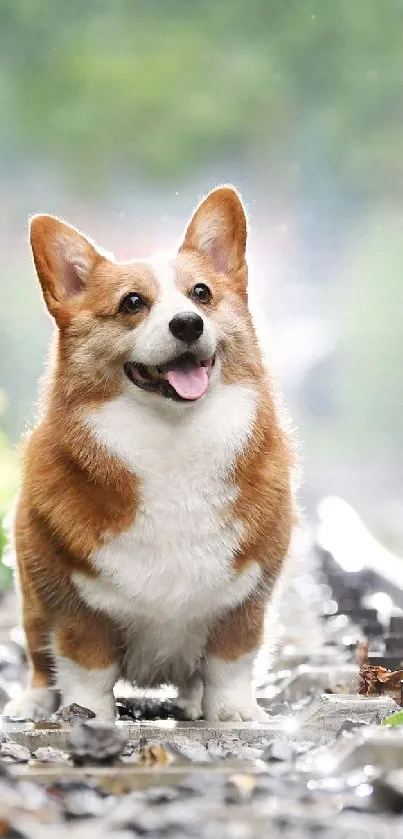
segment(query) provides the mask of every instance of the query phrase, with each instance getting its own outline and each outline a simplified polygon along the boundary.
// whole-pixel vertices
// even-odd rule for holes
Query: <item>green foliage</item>
[[[4,528],[2,522],[0,522],[0,560],[2,556],[4,549],[6,545],[6,536],[4,530]]]
[[[382,725],[396,727],[403,725],[403,710],[395,713],[387,717],[382,721]]]
[[[376,451],[381,445],[384,456],[395,457],[396,441],[400,439],[403,425],[403,380],[401,362],[403,355],[403,333],[401,327],[401,318],[403,310],[403,286],[401,279],[403,251],[400,221],[389,219],[387,224],[381,224],[375,220],[372,227],[365,231],[365,236],[356,235],[348,266],[337,289],[337,307],[342,326],[340,372],[336,386],[341,416],[348,417],[348,438],[359,450]]]
[[[335,411],[325,422],[320,418],[308,431],[309,449],[321,455],[331,451],[335,460],[352,459],[356,463],[369,458],[400,470],[403,464],[400,443],[403,420],[403,381],[401,361],[403,354],[403,332],[401,328],[401,314],[403,310],[403,285],[401,281],[401,267],[403,260],[403,250],[400,220],[387,213],[366,221],[364,230],[354,228],[354,234],[345,244],[342,263],[337,274],[337,281],[328,292],[333,313],[332,319],[339,336],[337,355],[332,372],[331,388]]]
[[[72,175],[104,187],[110,173],[140,172],[147,177],[176,179],[225,154],[246,155],[251,161],[257,153],[266,167],[274,149],[293,170],[303,161],[315,167],[319,155],[329,170],[356,191],[373,193],[386,186],[396,192],[395,159],[403,143],[403,125],[400,115],[402,61],[401,36],[403,17],[402,5],[392,0],[340,0],[336,4],[319,0],[250,0],[246,6],[243,0],[199,0],[190,4],[180,0],[117,0],[112,4],[74,1],[49,3],[44,0],[15,0],[0,8],[0,68],[3,81],[0,91],[3,142],[13,154],[29,149],[66,163]]]

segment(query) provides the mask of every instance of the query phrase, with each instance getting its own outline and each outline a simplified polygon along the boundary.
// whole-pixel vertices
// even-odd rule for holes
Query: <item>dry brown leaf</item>
[[[380,666],[364,664],[360,669],[359,676],[361,684],[359,694],[367,696],[384,695],[391,696],[400,706],[402,703],[402,692],[403,670],[393,671]]]
[[[390,687],[400,687],[400,683],[403,679],[403,670],[399,670],[395,671],[389,671],[383,672],[378,675],[379,680],[386,683],[387,682]]]
[[[139,759],[140,763],[147,767],[154,766],[163,766],[172,760],[172,756],[167,751],[164,747],[159,744],[152,744],[141,747],[139,754]]]

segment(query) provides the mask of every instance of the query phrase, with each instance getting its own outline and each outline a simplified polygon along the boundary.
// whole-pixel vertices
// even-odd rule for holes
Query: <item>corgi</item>
[[[43,720],[61,704],[79,703],[104,719],[115,719],[114,685],[120,677],[142,688],[168,683],[178,687],[177,703],[186,718],[220,721],[263,721],[267,718],[252,692],[252,669],[261,644],[266,610],[288,550],[293,523],[292,446],[278,410],[273,384],[263,362],[248,303],[246,251],[247,221],[241,198],[231,186],[214,189],[196,208],[176,252],[123,263],[116,261],[75,228],[54,217],[39,214],[30,221],[30,238],[35,266],[47,308],[57,324],[52,356],[44,385],[39,422],[25,444],[22,481],[15,518],[17,573],[30,669],[27,689],[5,706],[5,716]]]

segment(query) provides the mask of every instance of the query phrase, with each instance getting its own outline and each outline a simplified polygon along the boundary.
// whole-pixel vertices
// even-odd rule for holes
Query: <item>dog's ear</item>
[[[30,240],[36,269],[48,310],[60,326],[69,321],[69,308],[73,300],[81,295],[95,266],[104,258],[97,250],[93,244],[76,229],[52,216],[44,215],[37,215],[30,220]]]
[[[209,193],[196,209],[186,231],[183,243],[180,250],[192,249],[201,252],[209,258],[216,273],[227,275],[231,280],[232,287],[244,296],[247,290],[247,269],[245,257],[247,234],[247,222],[244,207],[240,197],[236,190],[228,185],[216,189]]]

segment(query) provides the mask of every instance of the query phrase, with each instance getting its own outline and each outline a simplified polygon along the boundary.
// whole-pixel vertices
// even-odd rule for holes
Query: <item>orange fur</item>
[[[81,666],[93,669],[101,669],[107,667],[119,658],[121,648],[121,644],[116,627],[104,616],[98,615],[95,620],[88,611],[83,610],[78,614],[67,616],[60,622],[55,634],[55,647],[58,653],[70,659]]]
[[[208,644],[208,651],[227,662],[235,661],[241,656],[258,648],[263,639],[264,620],[266,607],[266,598],[262,594],[249,599],[217,621],[211,631]]]

